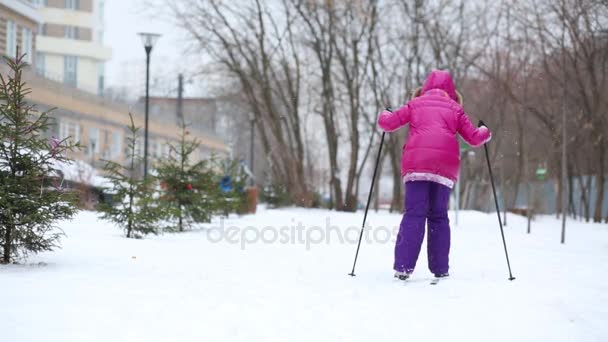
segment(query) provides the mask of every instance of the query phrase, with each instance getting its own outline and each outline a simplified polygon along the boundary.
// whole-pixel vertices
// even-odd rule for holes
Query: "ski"
[[[441,281],[439,280],[444,279],[450,276],[449,275],[449,274],[445,273],[435,277],[435,278],[431,280],[430,284],[432,285],[436,285]]]

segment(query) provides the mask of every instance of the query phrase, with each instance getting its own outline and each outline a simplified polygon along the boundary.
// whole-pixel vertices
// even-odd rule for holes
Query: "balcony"
[[[82,57],[86,57],[98,60],[105,61],[109,60],[111,57],[111,49],[103,46],[96,42],[76,40],[72,39],[52,37],[42,36],[37,36],[36,46],[39,51],[46,53],[61,55],[69,55]]]
[[[95,18],[91,12],[81,11],[76,11],[68,9],[62,9],[46,7],[47,8],[40,8],[40,12],[45,23],[55,24],[81,27],[92,28],[95,22]]]

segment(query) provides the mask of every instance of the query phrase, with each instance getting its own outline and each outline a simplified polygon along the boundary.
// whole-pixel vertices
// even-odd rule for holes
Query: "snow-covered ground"
[[[424,251],[412,282],[404,283],[392,279],[392,241],[384,242],[399,222],[401,216],[370,212],[371,240],[363,244],[355,278],[349,277],[362,213],[350,214],[318,210],[286,209],[282,210],[261,210],[257,215],[231,218],[224,222],[224,234],[219,233],[219,221],[203,229],[182,234],[166,234],[141,240],[126,240],[118,229],[96,219],[95,213],[83,212],[74,221],[61,224],[68,236],[63,240],[63,250],[32,257],[27,265],[0,266],[0,340],[8,341],[307,341],[608,341],[608,226],[570,222],[566,245],[560,245],[560,223],[553,218],[542,218],[535,222],[531,236],[525,233],[525,219],[510,215],[506,235],[516,282],[509,281],[495,214],[461,213],[459,228],[454,226],[451,260],[452,278],[430,287]],[[341,243],[339,231],[347,234],[347,239]],[[330,237],[326,237],[328,221]]]

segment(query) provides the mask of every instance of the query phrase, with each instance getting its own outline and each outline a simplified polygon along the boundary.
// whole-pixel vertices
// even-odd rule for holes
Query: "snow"
[[[559,243],[561,225],[554,217],[544,217],[533,223],[532,235],[526,235],[526,219],[510,215],[506,234],[514,274],[518,279],[510,283],[495,213],[460,212],[460,227],[453,227],[451,266],[452,278],[430,287],[424,250],[411,283],[403,283],[392,279],[392,242],[384,242],[386,230],[379,226],[396,228],[400,215],[371,212],[367,221],[378,239],[362,244],[356,278],[349,277],[356,241],[340,243],[337,232],[348,232],[349,240],[356,239],[363,214],[299,209],[261,210],[254,216],[232,217],[224,222],[224,240],[217,242],[219,221],[198,230],[181,234],[166,234],[141,240],[128,240],[114,227],[97,219],[95,213],[83,212],[74,221],[61,224],[66,233],[62,250],[32,257],[26,265],[0,266],[0,330],[5,341],[427,341],[608,341],[608,226],[569,222],[566,246]],[[320,239],[329,222],[331,240]],[[263,231],[265,239],[252,242]],[[245,239],[238,242],[241,232]]]
[[[90,185],[94,187],[103,188],[111,187],[110,180],[100,175],[98,171],[91,165],[83,161],[64,162],[55,160],[53,160],[53,167],[62,173],[64,180],[76,182]]]

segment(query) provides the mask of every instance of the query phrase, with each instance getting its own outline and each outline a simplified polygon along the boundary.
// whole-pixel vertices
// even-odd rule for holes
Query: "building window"
[[[73,142],[78,142],[80,139],[80,128],[79,124],[73,122],[65,121],[61,120],[59,126],[59,137],[62,141],[63,140],[70,137]]]
[[[65,8],[68,9],[75,10],[79,10],[80,7],[79,0],[65,0]]]
[[[79,39],[79,28],[74,26],[65,26],[64,33],[65,31],[64,37],[70,39]]]
[[[105,4],[105,2],[104,1],[100,1],[99,6],[99,19],[103,25],[104,18]]]
[[[105,84],[105,63],[99,63],[98,68],[98,95],[103,96],[104,92]]]
[[[36,6],[40,7],[44,7],[48,6],[48,0],[32,0],[32,3]]]
[[[33,59],[33,35],[31,30],[27,28],[23,28],[22,31],[22,49],[23,49],[22,53],[25,54],[24,61],[32,65]]]
[[[68,85],[76,87],[77,85],[77,78],[78,60],[78,56],[64,56],[64,83]]]
[[[36,62],[35,60],[36,70],[37,74],[43,76],[45,75],[45,67],[46,61],[45,54],[41,52],[37,52],[36,55]]]
[[[7,21],[6,34],[6,55],[11,58],[13,58],[16,56],[17,40],[17,26],[15,22],[10,20]]]
[[[100,138],[99,129],[95,128],[90,128],[89,131],[89,156],[93,157],[94,155],[99,154],[100,148]]]
[[[111,157],[112,159],[116,159],[120,157],[121,152],[122,148],[122,134],[119,132],[113,132],[112,134]]]

